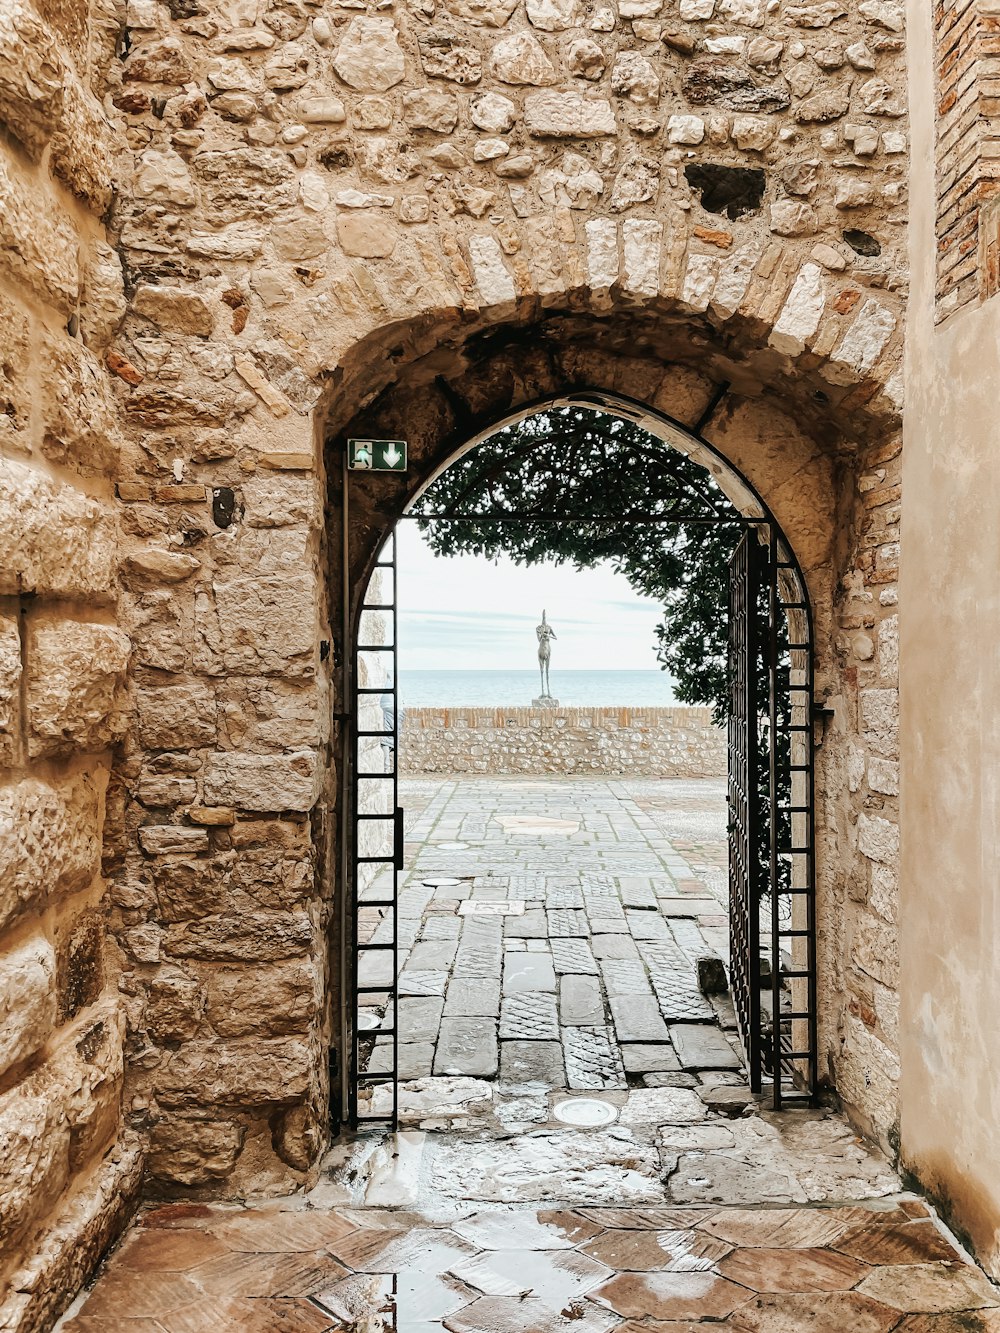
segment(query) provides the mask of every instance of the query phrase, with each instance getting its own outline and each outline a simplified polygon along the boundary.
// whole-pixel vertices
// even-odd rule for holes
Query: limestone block
[[[310,750],[283,755],[259,755],[239,753],[221,753],[211,756],[207,762],[204,780],[204,794],[206,803],[231,806],[252,811],[310,810],[318,795],[319,779],[317,755]]]
[[[0,119],[34,159],[38,159],[58,124],[62,110],[64,81],[68,75],[58,48],[50,40],[47,28],[32,8],[23,3],[4,5],[0,11]]]
[[[170,1117],[160,1120],[152,1129],[147,1169],[152,1179],[190,1187],[210,1184],[225,1179],[232,1171],[242,1149],[245,1137],[245,1128],[237,1122]]]
[[[35,1054],[47,1041],[55,1025],[57,1014],[55,979],[56,966],[54,949],[47,939],[37,936],[23,942],[9,952],[0,952],[0,1075]]]
[[[483,26],[493,28],[504,27],[517,7],[517,0],[447,0],[446,7],[450,15],[459,20],[474,26]]]
[[[93,752],[107,749],[123,736],[125,728],[125,677],[131,646],[128,636],[113,626],[67,620],[48,615],[29,622],[26,682],[30,756],[35,757],[65,755],[80,750]]]
[[[181,207],[191,207],[197,203],[197,192],[189,169],[183,158],[173,148],[150,148],[140,158],[132,183],[133,191],[137,199],[146,199],[171,203]]]
[[[228,1038],[256,1035],[276,1036],[305,1032],[319,1012],[321,1002],[318,970],[310,959],[294,959],[283,962],[240,968],[216,968],[205,974],[206,1016],[217,1035]]]
[[[458,121],[458,102],[454,95],[433,89],[424,89],[404,94],[403,99],[403,118],[407,125],[414,129],[425,129],[444,134],[450,134],[455,128]]]
[[[800,271],[769,338],[770,345],[790,355],[800,355],[818,330],[826,299],[822,270],[815,264],[806,264]]]
[[[889,688],[863,690],[860,697],[861,707],[861,722],[866,741],[882,755],[893,758],[898,756],[899,699],[897,690]]]
[[[861,813],[858,820],[858,848],[870,860],[894,866],[898,858],[899,848],[899,826],[879,816],[869,816]]]
[[[819,229],[815,212],[810,205],[793,199],[779,199],[772,206],[770,212],[770,229],[778,235],[787,236],[812,235]]]
[[[586,37],[577,37],[570,42],[566,52],[566,62],[570,73],[574,76],[597,82],[603,76],[606,66],[606,55],[602,47],[593,39]]]
[[[525,100],[525,124],[529,133],[537,137],[567,137],[587,139],[613,135],[616,129],[615,116],[609,101],[573,92],[545,91],[528,94]]]
[[[398,236],[392,224],[374,213],[353,211],[340,214],[337,219],[337,238],[345,254],[365,258],[385,258],[392,254],[397,243]]]
[[[117,251],[99,237],[94,242],[83,268],[80,313],[80,328],[85,344],[94,351],[101,352],[107,347],[117,331],[126,310],[122,266]]]
[[[270,529],[317,521],[319,516],[319,502],[316,485],[312,479],[287,476],[272,477],[260,476],[244,482],[242,494],[246,523],[252,527]]]
[[[195,173],[201,184],[206,215],[215,217],[219,222],[246,221],[259,222],[262,217],[269,217],[294,204],[298,191],[298,180],[295,170],[286,153],[276,149],[252,147],[235,147],[224,149],[207,148],[198,152],[194,159]]]
[[[667,123],[667,135],[669,143],[685,145],[698,145],[704,140],[706,129],[704,120],[699,116],[684,114],[670,116]]]
[[[18,752],[20,719],[21,645],[18,623],[16,617],[0,615],[0,768],[14,766]]]
[[[581,15],[578,0],[527,0],[526,9],[528,18],[533,27],[549,32],[561,31],[580,25]]]
[[[216,703],[214,690],[209,683],[198,678],[180,683],[171,683],[162,687],[142,686],[137,693],[139,735],[143,746],[152,749],[178,750],[214,745],[217,738]]]
[[[111,204],[117,173],[116,168],[121,146],[96,99],[74,79],[68,83],[65,90],[62,118],[51,144],[50,165],[54,176],[62,182],[97,215],[103,215]]]
[[[418,41],[422,69],[427,76],[446,79],[462,85],[477,84],[482,78],[482,56],[478,49],[465,43],[460,35],[440,29],[431,29]]]
[[[85,773],[58,785],[31,778],[0,789],[0,926],[5,926],[29,904],[44,895],[55,901],[59,896],[80,891],[91,884],[100,867],[99,789],[93,778]]]
[[[156,1094],[159,1104],[168,1108],[229,1105],[244,1108],[286,1104],[301,1099],[310,1089],[314,1062],[312,1050],[307,1042],[292,1038],[262,1039],[256,1038],[225,1041],[197,1039],[186,1043],[171,1055],[158,1073]]]
[[[201,985],[197,978],[182,974],[157,976],[149,985],[144,1021],[149,1034],[158,1041],[183,1041],[194,1036],[200,1025],[205,1005],[205,1000]]]
[[[191,854],[209,850],[209,838],[205,829],[170,825],[152,825],[141,828],[138,833],[138,838],[141,848],[149,855],[167,855],[173,853]]]
[[[494,134],[505,133],[513,127],[516,119],[517,109],[512,101],[498,93],[490,92],[477,95],[471,100],[470,117],[474,125],[485,132]]]
[[[73,313],[79,294],[78,239],[71,221],[54,192],[42,189],[19,173],[12,156],[0,157],[0,274],[54,307],[67,318]]]
[[[238,672],[256,675],[275,674],[302,677],[314,674],[316,637],[316,581],[309,573],[231,579],[214,583],[214,607],[208,605],[206,597],[199,600],[196,619],[212,652],[198,658],[212,672]]]
[[[623,164],[616,176],[611,193],[610,204],[613,211],[622,212],[636,204],[647,202],[655,199],[659,189],[659,167],[656,159],[631,156]]]
[[[494,46],[491,58],[491,71],[501,82],[513,85],[542,86],[558,82],[558,74],[538,40],[529,31],[522,31],[503,38]]]
[[[68,921],[60,919],[56,933],[56,975],[58,1008],[57,1023],[62,1024],[76,1017],[82,1009],[97,1001],[104,984],[105,919],[101,910],[86,910]]]
[[[383,93],[403,80],[405,72],[404,56],[397,39],[397,30],[391,18],[359,17],[350,20],[333,63],[334,70],[346,85],[363,92]]]
[[[50,1210],[64,1187],[68,1174],[69,1152],[69,1129],[64,1106],[60,1099],[20,1086],[0,1096],[0,1245],[7,1254],[36,1219],[44,1217]]]
[[[339,98],[333,97],[309,97],[302,100],[297,106],[297,115],[304,124],[325,123],[332,124],[345,122],[346,112],[343,102]]]
[[[170,925],[164,937],[164,952],[171,957],[210,962],[267,964],[308,954],[314,946],[314,928],[304,911],[288,911],[258,912],[252,915],[210,917]]]
[[[130,52],[123,75],[126,81],[173,85],[185,84],[191,77],[193,72],[188,61],[182,41],[175,36],[137,46]]]
[[[215,311],[206,299],[198,294],[175,287],[140,284],[137,288],[132,302],[135,313],[149,319],[163,329],[193,335],[208,336],[213,332]]]
[[[69,487],[47,479],[25,464],[0,459],[0,595],[12,595],[20,592],[63,597],[91,597],[108,593],[114,564],[115,534],[111,513],[102,504]]]
[[[660,80],[652,63],[635,51],[622,51],[616,56],[611,73],[612,91],[616,94],[628,98],[638,105],[656,106],[659,102]]]
[[[40,353],[46,369],[39,405],[42,421],[42,451],[49,460],[85,474],[106,475],[115,471],[121,439],[113,400],[108,390],[106,377],[93,354],[75,338],[42,330],[40,334]]]

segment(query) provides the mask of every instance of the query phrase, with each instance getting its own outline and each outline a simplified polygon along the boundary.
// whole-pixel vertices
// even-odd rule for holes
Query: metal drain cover
[[[422,878],[422,884],[429,887],[454,887],[462,884],[463,880],[453,877],[433,876]]]
[[[556,1103],[552,1110],[553,1117],[562,1123],[578,1127],[602,1127],[610,1124],[618,1119],[619,1108],[607,1102],[589,1098],[571,1098]]]
[[[357,1014],[357,1029],[360,1031],[369,1031],[378,1029],[382,1021],[378,1014],[362,1011]]]
[[[460,915],[488,916],[519,915],[523,914],[525,910],[525,900],[483,900],[463,899],[459,905],[458,911]]]

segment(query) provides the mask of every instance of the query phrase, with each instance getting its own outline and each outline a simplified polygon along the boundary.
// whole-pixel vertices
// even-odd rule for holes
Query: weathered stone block
[[[148,1170],[154,1180],[189,1186],[207,1185],[225,1179],[231,1172],[243,1147],[245,1128],[236,1121],[207,1121],[178,1117],[160,1119],[151,1132]]]
[[[170,825],[141,827],[138,834],[140,846],[148,855],[165,855],[173,853],[190,854],[209,850],[209,835],[204,829]]]
[[[216,968],[205,974],[206,1017],[219,1037],[239,1037],[260,1034],[273,1036],[304,1032],[317,1015],[321,1004],[318,968],[311,959],[297,959],[268,966],[257,966],[235,969]]]
[[[609,101],[576,93],[546,92],[530,93],[525,100],[525,124],[529,133],[537,137],[596,138],[614,134],[616,127],[614,113]]]
[[[42,451],[51,461],[87,474],[96,472],[104,476],[115,470],[120,444],[120,435],[114,403],[107,387],[107,378],[93,354],[76,339],[42,332],[40,354],[47,369],[40,405],[43,426]]]
[[[259,912],[251,916],[219,916],[173,925],[166,931],[163,948],[172,957],[210,961],[268,963],[309,953],[315,942],[315,930],[308,916],[302,911],[286,912]]]
[[[31,1056],[45,1044],[54,1028],[57,1012],[55,981],[55,955],[50,941],[38,936],[22,943],[10,952],[0,953],[0,1075]]]
[[[4,5],[0,15],[0,119],[37,162],[59,122],[63,103],[63,92],[66,70],[58,49],[51,41],[44,23],[27,4]]]
[[[66,620],[47,616],[34,618],[29,624],[27,666],[27,707],[29,731],[29,753],[34,757],[64,755],[80,750],[94,752],[110,748],[124,733],[127,722],[125,711],[125,677],[131,646],[128,636],[114,626]]]
[[[137,314],[143,316],[164,329],[192,335],[208,336],[213,332],[215,311],[204,297],[177,287],[140,284],[133,299],[133,308]]]
[[[159,1041],[180,1041],[192,1038],[200,1026],[205,1005],[205,997],[200,983],[196,978],[181,974],[156,977],[150,984],[144,1021],[150,1036]]]
[[[18,621],[14,616],[0,616],[0,768],[14,765],[19,746],[20,714],[21,647]]]
[[[861,814],[858,820],[858,849],[871,860],[892,865],[896,863],[899,851],[899,826],[881,817]]]
[[[70,923],[60,923],[57,934],[57,980],[58,1022],[62,1024],[76,1017],[79,1012],[98,999],[104,983],[104,960],[105,918],[100,910],[86,910]]]
[[[103,351],[116,333],[126,309],[121,261],[116,250],[98,237],[94,243],[84,263],[80,311],[80,329],[86,346],[97,353]]]
[[[221,753],[211,756],[207,762],[204,783],[205,800],[210,804],[232,805],[238,808],[255,811],[310,810],[318,794],[318,758],[310,750],[284,755],[261,755],[234,753]]]
[[[403,52],[398,43],[396,26],[389,17],[359,17],[351,18],[333,62],[333,69],[345,84],[360,91],[382,93],[400,82],[404,78],[405,66]]]
[[[58,1197],[67,1180],[69,1165],[69,1128],[62,1100],[22,1086],[0,1096],[0,1243],[7,1254],[32,1223],[46,1215]]]
[[[315,669],[315,648],[317,637],[317,580],[309,573],[240,578],[214,582],[214,605],[204,596],[197,602],[197,618],[202,628],[202,638],[212,653],[199,655],[198,664],[213,672],[309,676]]]
[[[79,295],[78,240],[75,230],[58,197],[18,171],[12,158],[0,156],[0,274],[6,275],[12,282],[52,306],[67,319],[72,313]]]
[[[89,597],[108,594],[114,562],[114,521],[108,509],[72,488],[53,482],[26,465],[0,459],[0,595],[30,592],[61,597]]]
[[[151,749],[192,749],[200,745],[215,745],[217,732],[215,691],[206,681],[190,680],[179,684],[158,686],[144,682],[135,689],[139,708],[139,733],[144,745]]]
[[[103,215],[110,206],[116,181],[116,165],[123,146],[111,129],[100,103],[74,79],[66,84],[61,121],[51,144],[50,164],[54,176],[61,181],[96,214]]]
[[[264,1039],[254,1038],[229,1041],[215,1040],[192,1040],[171,1055],[158,1073],[156,1095],[159,1103],[168,1108],[207,1106],[235,1106],[245,1109],[268,1105],[279,1105],[300,1100],[309,1090],[313,1073],[314,1058],[309,1043],[291,1038]]]
[[[93,778],[84,774],[58,785],[31,779],[0,789],[0,927],[5,925],[43,894],[51,898],[83,890],[92,882],[100,867],[99,789]]]

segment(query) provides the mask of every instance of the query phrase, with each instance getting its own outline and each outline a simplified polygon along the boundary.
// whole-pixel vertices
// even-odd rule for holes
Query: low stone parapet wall
[[[402,727],[400,765],[401,773],[476,773],[511,776],[532,773],[615,775],[666,777],[716,777],[726,775],[726,740],[724,730],[712,724],[711,709],[700,707],[605,707],[558,708],[554,709],[489,707],[415,708],[405,711]]]

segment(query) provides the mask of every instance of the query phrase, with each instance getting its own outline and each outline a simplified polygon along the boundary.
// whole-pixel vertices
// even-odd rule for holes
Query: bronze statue
[[[547,700],[551,698],[549,676],[549,671],[551,656],[551,641],[557,638],[556,634],[547,621],[545,611],[543,610],[542,622],[536,627],[536,633],[538,640],[538,658],[541,682],[541,698]]]

